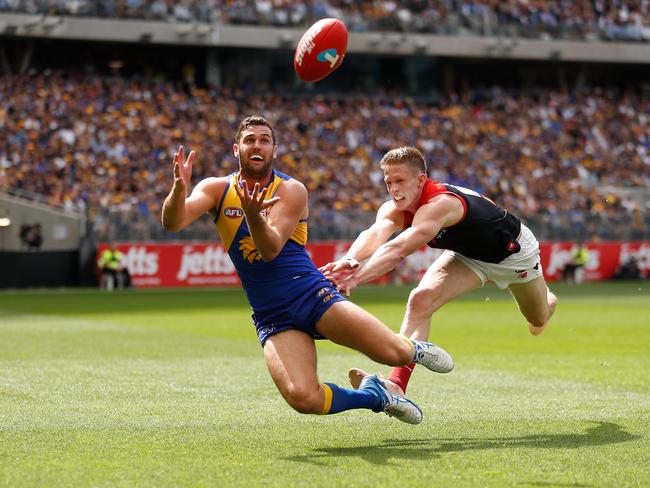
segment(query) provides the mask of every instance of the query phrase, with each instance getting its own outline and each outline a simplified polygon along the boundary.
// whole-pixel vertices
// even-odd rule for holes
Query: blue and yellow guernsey
[[[234,186],[238,184],[239,172],[231,174],[220,203],[213,211],[213,215],[218,233],[237,271],[251,307],[256,314],[268,313],[290,303],[304,281],[299,279],[306,275],[321,275],[311,260],[305,248],[308,233],[306,220],[301,220],[292,234],[276,258],[268,262],[263,261],[251,237],[240,201]],[[292,178],[274,169],[272,177],[267,187],[267,199],[273,196],[282,182]]]

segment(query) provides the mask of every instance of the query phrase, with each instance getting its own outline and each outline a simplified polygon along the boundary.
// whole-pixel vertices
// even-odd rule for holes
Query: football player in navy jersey
[[[433,313],[451,300],[490,281],[500,288],[509,290],[527,321],[529,330],[534,335],[540,334],[546,327],[556,305],[557,298],[548,288],[543,276],[539,256],[539,245],[532,232],[513,215],[473,190],[433,181],[427,177],[426,161],[420,151],[412,147],[401,147],[390,151],[382,158],[380,166],[391,199],[380,207],[374,224],[360,234],[344,257],[321,268],[325,275],[348,295],[355,286],[372,280],[392,270],[406,257],[425,245],[444,250],[442,255],[432,263],[415,289],[411,290],[400,333],[413,339],[427,340]],[[394,367],[387,384],[394,393],[404,394],[414,366]],[[367,373],[354,368],[350,373],[350,380],[355,388]],[[394,239],[389,240],[396,231],[401,231]]]
[[[449,372],[453,367],[453,359],[444,351],[431,343],[410,339],[396,334],[375,317],[345,299],[313,264],[306,251],[308,206],[304,184],[272,168],[277,149],[274,129],[266,119],[253,115],[241,121],[232,150],[239,161],[240,170],[226,177],[209,177],[198,183],[191,194],[186,196],[196,155],[192,151],[185,160],[182,146],[174,157],[174,184],[162,207],[162,223],[166,230],[179,231],[204,214],[209,213],[237,271],[253,312],[253,320],[269,371],[278,389],[290,406],[301,413],[326,414],[361,408],[386,413],[408,423],[416,424],[422,421],[422,411],[408,399],[390,393],[378,376],[366,376],[358,390],[345,389],[331,383],[321,383],[318,378],[315,339],[324,338],[359,351],[378,362],[392,366],[419,363],[436,372]]]

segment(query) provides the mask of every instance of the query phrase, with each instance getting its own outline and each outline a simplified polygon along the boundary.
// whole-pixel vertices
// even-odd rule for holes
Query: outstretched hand
[[[355,258],[343,258],[333,262],[328,263],[325,265],[320,267],[319,269],[328,280],[335,284],[342,280],[351,276],[360,267],[360,263]]]
[[[241,201],[242,210],[243,210],[247,218],[260,214],[264,210],[272,206],[280,200],[280,196],[277,196],[267,200],[264,199],[267,193],[268,188],[263,188],[260,192],[260,187],[259,183],[255,183],[252,193],[250,190],[246,181],[242,179],[243,189],[241,185],[235,185],[235,189]]]
[[[186,195],[190,184],[192,172],[192,166],[196,158],[196,153],[192,150],[185,161],[183,161],[184,151],[183,147],[181,145],[176,153],[175,153],[173,162],[174,172],[174,183],[173,192],[181,192]]]
[[[323,275],[327,279],[342,292],[349,296],[352,289],[358,285],[355,275],[360,268],[360,263],[355,258],[344,258],[337,261],[329,263],[319,268]]]
[[[352,289],[356,288],[359,284],[357,278],[353,275],[352,275],[344,279],[337,281],[335,285],[338,291],[344,293],[348,298],[351,294]]]

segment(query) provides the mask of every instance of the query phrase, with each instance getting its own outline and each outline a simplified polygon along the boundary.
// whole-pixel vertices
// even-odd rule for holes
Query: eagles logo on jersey
[[[243,238],[239,240],[239,250],[242,251],[244,259],[245,259],[251,264],[255,261],[262,260],[259,252],[256,248],[251,236]]]

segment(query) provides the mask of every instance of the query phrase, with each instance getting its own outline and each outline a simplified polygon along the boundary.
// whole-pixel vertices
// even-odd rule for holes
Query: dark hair
[[[235,143],[239,143],[242,132],[250,127],[255,126],[264,126],[268,127],[271,131],[273,144],[275,145],[276,141],[275,132],[270,122],[263,117],[258,115],[254,115],[246,118],[241,122],[236,133],[235,139]]]
[[[427,167],[425,159],[422,153],[416,148],[408,146],[404,146],[388,151],[383,157],[380,162],[380,169],[384,170],[386,166],[397,164],[407,164],[419,174],[423,173],[427,175]]]

